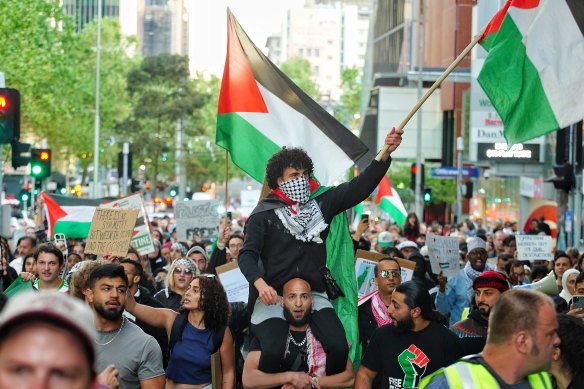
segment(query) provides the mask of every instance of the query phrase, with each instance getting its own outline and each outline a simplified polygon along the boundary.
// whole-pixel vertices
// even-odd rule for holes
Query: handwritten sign
[[[107,208],[130,209],[136,209],[139,211],[134,228],[134,232],[130,244],[138,251],[140,255],[146,255],[155,251],[149,227],[147,223],[145,210],[141,194],[134,194],[112,202],[101,205],[100,207]]]
[[[375,275],[374,270],[380,259],[387,257],[387,255],[378,253],[370,252],[362,250],[357,250],[355,265],[355,271],[357,279],[358,295],[359,299],[378,289],[374,282]],[[415,267],[415,262],[405,259],[397,258],[401,268],[401,282],[411,281]]]
[[[178,240],[188,240],[193,241],[197,235],[202,239],[213,239],[218,235],[219,227],[220,214],[218,210],[221,202],[214,200],[192,200],[194,201],[177,202],[175,212],[177,224],[177,236]]]
[[[445,277],[450,277],[456,276],[460,271],[459,260],[459,241],[457,237],[447,237],[431,234],[427,234],[426,244],[428,248],[428,252],[432,270],[433,273],[438,275],[441,271]]]
[[[553,249],[552,241],[552,237],[539,235],[516,235],[516,240],[518,255],[518,260],[527,260],[531,261],[538,260],[544,260],[553,261],[552,247]]]
[[[249,285],[247,280],[244,276],[239,268],[237,261],[235,261],[216,267],[216,271],[223,286],[227,294],[228,302],[237,302],[239,301],[247,303],[249,294]]]
[[[138,214],[138,210],[128,210],[104,208],[97,208],[94,214],[86,245],[85,252],[98,255],[109,254],[119,257],[125,257],[128,251],[131,239]]]

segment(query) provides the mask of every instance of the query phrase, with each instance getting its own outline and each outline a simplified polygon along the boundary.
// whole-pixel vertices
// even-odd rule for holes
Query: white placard
[[[194,241],[197,235],[202,239],[213,239],[218,235],[220,215],[218,208],[220,207],[221,203],[215,200],[195,200],[189,201],[177,202],[175,212],[177,228],[177,239],[181,241],[185,240]]]
[[[229,302],[248,302],[249,292],[249,285],[247,280],[242,273],[238,266],[237,261],[216,267],[216,271],[223,286],[226,292],[227,296]]]
[[[458,237],[446,237],[432,234],[428,234],[426,241],[432,272],[437,275],[441,272],[447,277],[452,277],[457,275],[460,271],[459,260],[459,242]]]
[[[552,248],[553,250],[552,238],[551,236],[541,235],[516,235],[516,240],[518,255],[518,260],[527,260],[531,261],[538,260],[543,260],[552,261],[553,259]]]

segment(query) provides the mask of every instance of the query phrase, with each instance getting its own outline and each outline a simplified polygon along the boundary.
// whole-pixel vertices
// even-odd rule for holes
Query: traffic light
[[[0,144],[7,144],[11,143],[15,140],[18,140],[20,136],[20,94],[18,90],[9,88],[0,88]]]
[[[178,194],[178,189],[175,187],[171,187],[169,191],[169,196],[172,197],[176,197]]]
[[[123,177],[123,152],[119,152],[118,155],[118,176],[121,180]],[[128,168],[127,177],[130,178],[132,177],[132,154],[130,151],[128,154]]]
[[[30,157],[30,149],[31,145],[27,143],[21,143],[18,141],[14,141],[12,144],[12,165],[14,169],[16,169],[21,166],[25,166],[29,164],[31,158]],[[24,154],[29,154],[29,155],[22,155]]]
[[[31,157],[30,161],[31,165],[31,176],[37,179],[41,179],[49,177],[51,174],[51,149],[31,149]]]
[[[565,163],[560,165],[554,165],[553,168],[555,176],[551,178],[555,188],[563,190],[566,192],[570,192],[570,191],[575,185],[575,179],[574,170],[572,165],[568,163]]]
[[[467,181],[465,184],[464,193],[464,197],[468,199],[471,199],[473,196],[473,182],[471,181]]]
[[[432,189],[428,187],[424,188],[423,198],[424,202],[431,202],[432,200]]]
[[[414,191],[415,191],[416,185],[417,165],[414,161],[411,166],[411,175],[410,188]],[[425,171],[424,164],[421,164],[421,188],[424,188],[425,184]]]
[[[19,196],[20,204],[22,205],[27,204],[25,205],[30,206],[31,201],[30,197],[30,193],[29,190],[23,189],[22,189],[19,194]]]

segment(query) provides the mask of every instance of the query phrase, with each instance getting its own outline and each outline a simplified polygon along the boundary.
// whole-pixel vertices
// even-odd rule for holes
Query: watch
[[[318,385],[319,381],[319,377],[317,376],[312,376],[311,379],[313,385]]]

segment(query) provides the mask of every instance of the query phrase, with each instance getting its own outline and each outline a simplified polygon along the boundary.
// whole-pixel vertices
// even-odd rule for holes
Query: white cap
[[[481,248],[482,249],[486,250],[486,243],[482,238],[476,237],[472,237],[468,239],[467,240],[467,253],[470,253],[472,250]]]
[[[417,249],[419,248],[417,244],[415,242],[408,240],[401,242],[397,247],[400,251],[404,249],[405,248],[413,248]]]

